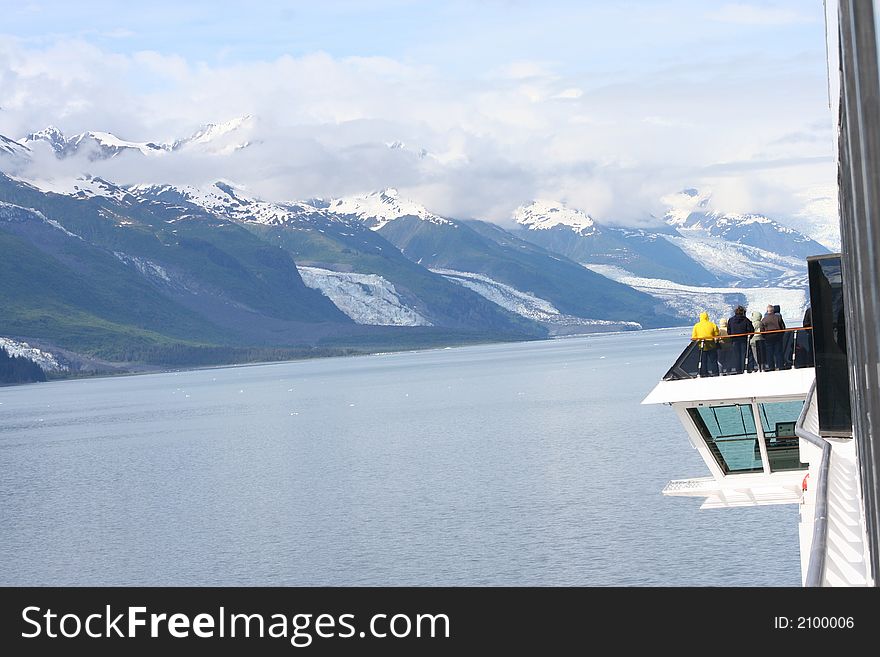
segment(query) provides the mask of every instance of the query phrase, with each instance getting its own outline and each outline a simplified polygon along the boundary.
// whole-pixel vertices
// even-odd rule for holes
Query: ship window
[[[763,403],[759,404],[759,415],[766,442],[767,451],[771,472],[805,469],[809,466],[799,461],[799,441],[794,430],[796,421],[803,407],[803,401],[789,401],[785,402]]]
[[[687,409],[692,419],[724,474],[730,474],[752,472],[762,472],[763,470],[753,412],[750,404],[693,408]]]

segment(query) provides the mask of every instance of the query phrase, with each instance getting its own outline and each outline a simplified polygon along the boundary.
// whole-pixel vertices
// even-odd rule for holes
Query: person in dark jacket
[[[768,305],[767,312],[761,320],[761,332],[764,340],[767,370],[772,371],[784,368],[783,347],[783,335],[782,331],[786,328],[778,306]]]
[[[753,327],[752,323],[746,316],[746,309],[741,305],[736,307],[734,314],[728,321],[727,329],[731,345],[733,370],[738,374],[742,374],[744,370],[748,338],[748,334],[753,333]]]

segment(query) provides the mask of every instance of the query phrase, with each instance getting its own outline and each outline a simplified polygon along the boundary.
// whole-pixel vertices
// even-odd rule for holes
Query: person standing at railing
[[[714,376],[718,374],[717,348],[717,337],[719,333],[717,325],[709,320],[708,312],[703,312],[699,315],[700,319],[694,326],[692,332],[692,340],[697,341],[697,345],[700,353],[699,376]]]
[[[731,358],[734,372],[738,374],[742,374],[744,370],[746,357],[748,334],[754,331],[752,323],[745,315],[746,311],[742,305],[738,305],[734,311],[734,315],[727,321],[727,330],[729,335],[733,337],[729,338],[731,353]]]
[[[762,316],[759,311],[753,311],[750,316],[753,334],[750,341],[750,357],[749,372],[762,371],[764,367],[765,356],[764,351],[764,342],[763,338],[760,334]]]
[[[784,368],[783,347],[783,332],[786,328],[781,313],[777,310],[779,306],[768,305],[766,313],[761,321],[761,330],[764,339],[767,365],[766,369],[772,371]]]
[[[718,346],[717,356],[718,354],[719,373],[725,375],[733,372],[733,360],[732,345],[728,337],[728,320],[725,318],[719,319],[718,328],[719,333],[717,342]]]

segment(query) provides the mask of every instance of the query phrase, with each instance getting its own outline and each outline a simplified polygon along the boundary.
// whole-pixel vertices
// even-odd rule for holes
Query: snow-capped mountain
[[[311,337],[353,335],[363,328],[530,336],[673,325],[708,303],[719,312],[735,300],[758,300],[761,289],[776,289],[775,297],[794,307],[804,288],[804,254],[824,251],[804,235],[765,215],[724,213],[714,208],[709,197],[692,188],[669,198],[669,213],[648,227],[630,228],[602,223],[583,210],[552,200],[535,200],[517,208],[511,230],[480,220],[445,217],[391,188],[342,198],[272,201],[258,198],[244,185],[225,179],[202,185],[114,184],[111,174],[37,180],[41,172],[5,166],[16,174],[0,175],[0,233],[14,235],[17,258],[29,259],[29,272],[47,266],[43,293],[62,307],[75,310],[74,297],[93,299],[95,322],[117,321],[122,328],[164,317],[159,307],[173,307],[174,333],[201,344],[232,343],[243,336],[253,344],[291,344],[304,322]],[[180,153],[203,153],[226,157],[254,143],[256,118],[247,116],[204,126],[189,137],[163,142],[130,142],[106,132],[88,132],[70,137],[51,127],[20,140],[0,139],[0,162],[27,157],[38,148],[63,158],[76,153],[109,160],[127,152],[162,166]],[[146,294],[149,312],[130,307],[130,298]],[[67,331],[60,323],[53,336],[86,335],[88,330]],[[86,297],[66,293],[71,280],[90,294]],[[69,248],[78,251],[84,274],[67,258]],[[392,151],[408,151],[403,143],[385,144]],[[47,337],[22,330],[13,337]],[[165,325],[151,324],[147,329],[160,334]],[[68,167],[44,167],[45,175]],[[67,309],[63,320],[77,316]]]
[[[204,153],[218,155],[226,155],[245,148],[254,142],[252,135],[256,121],[250,114],[219,123],[209,123],[202,126],[191,135],[168,142],[136,142],[123,139],[109,132],[89,131],[68,137],[54,125],[27,135],[17,143],[26,146],[32,146],[37,143],[44,142],[50,146],[58,158],[62,159],[80,153],[86,153],[90,160],[110,159],[125,153],[135,153],[147,156],[156,156],[178,151]]]
[[[601,224],[582,211],[555,201],[535,201],[516,209],[513,215],[517,226],[515,233],[520,237],[583,264],[598,264],[616,266],[640,276],[669,279],[684,284],[713,284],[718,282],[713,274],[667,239],[661,232],[675,232],[671,229],[659,227],[655,230],[623,228]]]
[[[246,188],[229,181],[219,181],[200,187],[185,185],[130,185],[125,189],[138,197],[170,202],[175,200],[189,202],[213,214],[225,216],[238,221],[254,222],[267,225],[278,225],[301,221],[311,221],[317,216],[326,221],[365,226],[376,232],[390,222],[403,217],[413,217],[433,223],[453,226],[455,222],[430,212],[422,205],[400,198],[397,190],[390,188],[363,195],[330,200],[318,199],[280,203],[268,202],[251,196]]]
[[[638,327],[638,322],[608,318],[609,309],[583,303],[585,289],[591,286],[595,292],[604,289],[603,280],[532,246],[532,253],[523,253],[525,244],[507,244],[514,237],[504,232],[488,239],[473,228],[483,222],[461,222],[439,216],[418,203],[404,199],[393,189],[328,201],[319,199],[289,203],[270,203],[250,197],[244,188],[221,181],[203,188],[162,186],[136,186],[128,188],[137,198],[195,205],[212,214],[239,222],[287,249],[297,258],[304,280],[325,293],[341,309],[358,322],[415,325],[417,316],[436,326],[448,320],[448,310],[436,308],[438,290],[427,292],[425,285],[437,289],[442,280],[454,283],[521,317],[542,324],[555,333]],[[522,290],[537,285],[523,274],[543,270],[546,276],[560,280],[546,286],[552,298],[574,312],[561,312],[549,301]],[[370,303],[381,305],[385,310],[364,314],[364,294]],[[417,283],[413,277],[424,278],[426,266],[440,276]],[[399,308],[409,308],[416,315],[408,316],[388,301],[400,296]],[[470,261],[471,273],[465,274],[453,268]],[[403,262],[395,260],[403,253],[414,263],[404,269]],[[441,296],[449,298],[448,288]],[[560,282],[566,279],[568,290]]]
[[[64,158],[78,153],[85,152],[91,160],[113,158],[125,152],[137,152],[143,155],[157,155],[165,152],[166,148],[161,145],[151,142],[134,142],[121,139],[111,133],[90,131],[67,137],[57,128],[52,125],[45,129],[25,136],[20,142],[26,145],[32,145],[38,142],[44,142],[49,144],[58,158]]]
[[[374,290],[367,295],[369,303],[384,305],[400,291],[400,308],[406,307],[435,326],[448,320],[448,310],[436,308],[436,301],[412,292],[416,289],[437,288],[437,279],[415,283],[412,276],[424,276],[425,268],[513,313],[546,326],[553,334],[638,327],[639,322],[627,320],[626,304],[642,308],[634,313],[645,320],[643,299],[629,298],[625,287],[612,291],[613,284],[545,251],[519,242],[509,233],[478,221],[463,222],[443,217],[389,189],[335,200],[314,199],[289,203],[271,203],[250,197],[245,189],[223,181],[201,188],[178,186],[131,186],[126,189],[139,199],[196,206],[212,215],[238,222],[291,252],[298,262],[304,279],[331,298],[337,306],[358,322],[402,323],[415,321],[391,307],[373,316],[364,313],[365,302],[357,291]],[[566,230],[585,228],[590,221],[583,213],[567,212],[559,205],[560,215],[570,216]],[[415,263],[402,272],[402,262],[388,261],[402,253]],[[607,300],[602,305],[591,302],[589,298],[598,294]],[[546,290],[547,299],[525,291],[532,289]],[[387,285],[397,288],[389,295],[382,287]],[[535,275],[548,278],[543,282],[534,281]],[[350,304],[343,301],[345,293],[352,297]],[[449,295],[438,289],[432,294]],[[648,324],[662,320],[648,318]],[[379,276],[377,280],[358,277]]]
[[[565,227],[582,236],[594,235],[598,231],[594,220],[586,213],[555,201],[537,200],[529,204],[518,207],[513,214],[516,223],[530,230],[548,230],[558,227]]]
[[[287,203],[271,203],[252,197],[243,187],[227,182],[217,182],[203,187],[160,185],[138,185],[127,187],[126,191],[140,202],[170,206],[183,218],[199,212],[221,220],[230,220],[289,252],[295,259],[304,283],[325,295],[341,310],[358,324],[382,326],[427,326],[463,328],[478,317],[485,328],[507,324],[511,316],[498,306],[410,261],[376,231],[369,228],[366,221],[354,214],[339,214],[329,211],[330,202],[318,199]],[[391,205],[392,212],[406,206]],[[422,207],[422,215],[429,216]]]
[[[826,248],[802,233],[762,214],[721,212],[712,209],[710,196],[695,189],[686,189],[662,199],[670,206],[662,223],[637,229],[599,224],[585,213],[554,202],[537,202],[516,209],[514,218],[523,229],[519,235],[582,263],[615,266],[636,276],[669,280],[686,285],[786,284],[788,280],[802,282],[806,257],[828,252]]]
[[[0,155],[4,156],[19,157],[27,157],[30,153],[30,149],[26,146],[18,142],[1,135],[0,136]]]
[[[375,230],[414,263],[430,269],[463,272],[493,280],[494,291],[485,285],[471,282],[466,287],[479,293],[498,305],[496,292],[500,290],[499,284],[552,304],[561,314],[592,320],[635,321],[645,326],[668,326],[673,321],[664,312],[656,312],[656,306],[647,295],[633,293],[631,288],[614,284],[604,277],[593,275],[578,264],[522,239],[497,225],[477,220],[455,220],[424,212],[421,206],[374,219]],[[523,317],[534,319],[526,313],[521,313]]]
[[[70,196],[78,199],[99,198],[110,199],[124,203],[131,203],[135,200],[125,188],[98,176],[84,175],[73,177],[54,177],[50,179],[30,179],[26,180],[13,176],[9,176],[14,180],[44,192]]]
[[[666,222],[672,225],[679,225],[684,224],[691,213],[698,212],[708,212],[710,199],[709,195],[700,193],[696,188],[685,188],[676,193],[667,195],[662,198],[661,202],[668,207],[665,217]]]
[[[51,125],[44,129],[27,135],[19,143],[26,144],[43,141],[50,145],[55,152],[60,155],[64,153],[68,146],[69,141],[59,129]]]
[[[256,142],[253,135],[258,122],[255,116],[248,114],[220,123],[207,123],[190,136],[176,140],[166,147],[169,151],[197,151],[220,155],[226,155],[245,148]]]
[[[319,199],[289,203],[269,203],[249,196],[246,189],[224,181],[201,188],[174,186],[131,186],[126,189],[140,200],[175,204],[196,206],[213,216],[233,220],[293,253],[305,282],[321,291],[358,323],[410,325],[442,325],[451,321],[446,299],[472,292],[492,303],[525,319],[538,322],[554,333],[637,328],[640,323],[626,320],[626,311],[614,309],[618,300],[626,299],[629,291],[622,287],[616,294],[605,288],[612,284],[535,247],[520,244],[505,231],[495,234],[482,222],[461,222],[440,216],[388,189],[369,194],[328,201]],[[606,304],[592,303],[588,292],[610,296]],[[524,290],[532,288],[546,289],[551,300],[544,299]],[[531,279],[540,271],[554,282],[538,283]],[[622,301],[637,307],[641,301],[635,298]],[[642,319],[646,306],[635,312]],[[447,282],[460,289],[453,294]],[[561,304],[567,311],[559,311],[553,303]],[[364,311],[372,303],[375,311]],[[469,273],[459,269],[467,264]]]
[[[4,202],[0,224],[0,287],[4,296],[3,333],[11,338],[109,358],[130,359],[124,355],[149,344],[161,349],[161,344],[233,346],[310,344],[324,335],[331,338],[351,331],[355,324],[326,297],[303,283],[292,257],[237,224],[201,211],[196,206],[140,199],[113,186],[97,187],[92,195],[45,191],[0,173],[0,199]]]
[[[455,222],[433,213],[420,204],[400,197],[398,190],[391,188],[359,196],[353,196],[332,200],[327,204],[326,209],[329,213],[358,219],[374,230],[379,230],[389,223],[403,217],[413,217],[421,220],[440,225],[455,226]]]
[[[683,236],[716,237],[728,242],[752,246],[780,255],[803,259],[811,255],[826,253],[827,249],[804,234],[760,213],[737,213],[723,212],[711,209],[711,196],[691,188],[663,198],[671,206],[665,216],[665,221]]]
[[[133,185],[125,187],[125,192],[131,194],[140,200],[157,201],[164,203],[185,203],[194,205],[212,215],[251,225],[296,227],[305,228],[326,228],[327,224],[339,224],[338,230],[365,231],[365,226],[355,218],[330,212],[326,209],[326,202],[319,200],[278,203],[268,202],[252,196],[246,188],[228,181],[218,181],[199,187],[188,185]]]
[[[218,181],[212,184],[199,187],[188,185],[132,185],[125,189],[140,199],[159,201],[164,203],[185,202],[190,203],[213,214],[240,221],[252,221],[269,225],[283,223],[289,219],[293,209],[276,204],[264,201],[248,196],[246,190],[241,187],[225,181]],[[318,212],[317,208],[303,206],[303,212]]]
[[[522,228],[517,235],[573,259],[596,272],[654,296],[671,312],[679,316],[695,317],[702,308],[725,308],[732,303],[744,303],[760,296],[760,290],[766,290],[765,306],[772,298],[788,300],[790,309],[801,313],[806,297],[806,256],[826,253],[827,249],[805,235],[766,216],[755,213],[740,214],[721,212],[712,209],[710,196],[695,189],[686,189],[662,199],[670,206],[662,224],[638,229],[608,226],[592,220],[589,231],[584,231],[569,217],[588,216],[552,202],[535,203],[516,210],[514,217]]]

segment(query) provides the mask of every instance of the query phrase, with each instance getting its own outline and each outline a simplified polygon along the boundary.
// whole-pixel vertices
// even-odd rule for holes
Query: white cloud
[[[80,157],[66,162],[39,158],[46,175],[73,175],[78,167],[123,182],[205,183],[218,178],[234,179],[272,200],[357,193],[393,185],[439,212],[505,221],[515,207],[537,196],[564,199],[601,219],[640,223],[668,191],[713,181],[730,209],[776,210],[794,215],[805,205],[804,190],[833,180],[833,172],[817,160],[831,152],[830,116],[823,130],[826,111],[823,62],[756,58],[697,62],[688,68],[624,75],[603,84],[586,70],[561,74],[546,62],[514,61],[502,71],[476,79],[456,78],[416,62],[385,57],[337,57],[321,52],[263,60],[206,63],[148,50],[119,55],[80,40],[66,40],[41,47],[10,38],[0,42],[0,133],[15,138],[53,123],[69,134],[90,130],[108,131],[131,141],[167,141],[190,134],[202,124],[250,114],[259,118],[246,137],[253,145],[225,159],[193,152],[170,158],[121,157],[95,164]],[[388,149],[395,140],[407,144],[405,149]]]
[[[553,96],[553,98],[560,99],[577,99],[583,96],[584,90],[574,87],[564,89]]]
[[[518,60],[510,63],[498,71],[498,77],[504,77],[516,80],[522,80],[532,78],[546,78],[553,75],[553,66],[548,62]]]

